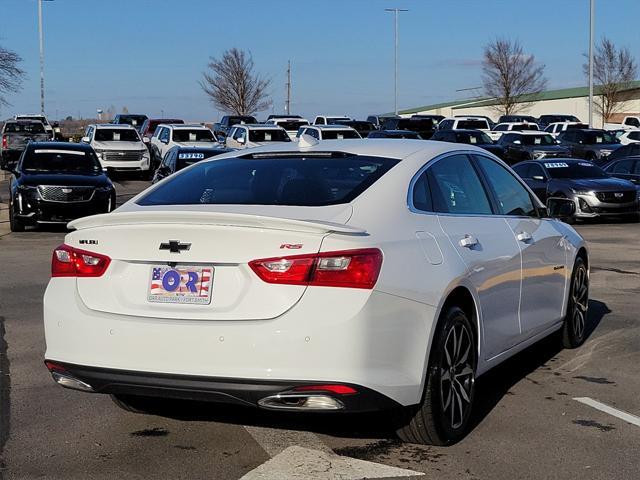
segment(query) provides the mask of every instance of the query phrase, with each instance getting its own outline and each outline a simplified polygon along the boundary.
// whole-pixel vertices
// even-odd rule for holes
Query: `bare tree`
[[[489,97],[495,98],[498,103],[494,108],[500,114],[509,115],[521,110],[536,101],[536,96],[546,88],[547,81],[544,75],[544,64],[536,64],[535,57],[524,53],[521,45],[517,40],[513,41],[505,39],[498,39],[485,46],[482,69],[483,73],[482,81],[485,94]]]
[[[623,93],[636,78],[638,71],[637,62],[626,46],[619,49],[607,38],[603,37],[596,47],[594,54],[593,72],[595,82],[598,86],[596,99],[593,104],[597,112],[602,116],[603,122],[607,122],[613,114],[622,111],[627,100]],[[588,62],[583,65],[584,74],[588,77],[589,71]]]
[[[203,79],[198,82],[216,108],[225,112],[229,112],[239,115],[249,115],[259,111],[267,110],[271,106],[272,102],[268,95],[267,90],[271,83],[269,79],[254,73],[254,64],[251,54],[237,49],[233,48],[224,52],[223,56],[219,60],[211,56],[207,71],[203,72]]]
[[[0,47],[0,106],[5,106],[9,104],[5,97],[6,94],[18,92],[21,87],[21,83],[26,73],[18,66],[22,61],[22,58],[16,53],[1,46]]]

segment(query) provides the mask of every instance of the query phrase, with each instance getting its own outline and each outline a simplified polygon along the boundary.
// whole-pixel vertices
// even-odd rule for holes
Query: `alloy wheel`
[[[475,377],[473,361],[474,357],[472,335],[464,324],[459,323],[454,325],[448,333],[444,345],[440,376],[440,384],[442,409],[451,429],[459,429],[463,424],[471,406]]]
[[[572,290],[572,301],[573,311],[571,312],[573,333],[576,339],[582,339],[585,333],[586,319],[588,307],[588,278],[586,269],[583,265],[579,265],[574,275]]]

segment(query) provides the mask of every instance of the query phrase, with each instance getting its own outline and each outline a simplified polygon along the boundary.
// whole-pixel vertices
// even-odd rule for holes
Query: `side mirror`
[[[84,143],[90,143],[90,138],[91,137],[85,136],[81,138],[81,142]]]
[[[575,203],[571,199],[553,197],[547,199],[547,210],[548,216],[553,218],[564,219],[572,217],[575,213],[576,209]]]
[[[538,181],[544,182],[545,181],[545,177],[539,175],[536,175],[532,176],[532,179]]]

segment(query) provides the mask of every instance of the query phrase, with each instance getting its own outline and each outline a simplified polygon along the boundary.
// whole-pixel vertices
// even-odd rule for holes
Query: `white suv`
[[[94,149],[103,168],[110,170],[148,172],[150,168],[150,157],[149,152],[135,128],[130,125],[98,124],[88,126],[81,141],[90,145]]]
[[[552,136],[557,137],[559,133],[560,133],[566,130],[575,129],[588,129],[589,126],[580,122],[555,122],[548,125],[544,130],[546,132],[551,134]]]
[[[338,121],[349,121],[354,119],[344,115],[342,116],[317,116],[312,124],[317,125],[325,125],[334,124]]]
[[[276,125],[268,124],[240,124],[232,127],[229,133],[225,139],[225,144],[227,148],[242,149],[250,148],[274,142],[290,142],[291,140],[285,129]]]
[[[446,118],[440,121],[438,125],[438,130],[451,130],[464,129],[481,130],[487,132],[491,129],[489,122],[485,118],[473,117],[454,117],[452,118]]]
[[[166,153],[175,146],[205,147],[209,147],[217,145],[218,141],[213,132],[208,128],[202,125],[196,124],[159,124],[149,142],[149,148],[151,152],[153,165],[154,169],[158,166]]]
[[[284,128],[287,133],[291,139],[294,139],[300,127],[307,125],[309,125],[309,121],[305,119],[301,118],[295,118],[274,118],[266,121],[265,124],[278,126]]]
[[[537,124],[525,122],[504,122],[496,125],[491,131],[487,132],[491,139],[495,141],[499,140],[502,136],[505,133],[513,131],[539,131],[539,128]]]
[[[309,135],[318,140],[326,140],[359,139],[363,137],[352,127],[341,125],[309,125],[311,126],[300,127],[296,136],[298,138],[304,134]]]

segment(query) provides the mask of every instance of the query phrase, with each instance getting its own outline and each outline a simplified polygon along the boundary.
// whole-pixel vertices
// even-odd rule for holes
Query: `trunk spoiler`
[[[335,233],[349,235],[366,235],[366,230],[342,224],[315,220],[293,219],[246,214],[218,212],[169,211],[156,212],[129,212],[102,214],[81,218],[70,222],[67,228],[81,230],[91,228],[106,226],[152,224],[180,224],[245,227],[252,228],[265,228],[279,230],[313,233]]]

